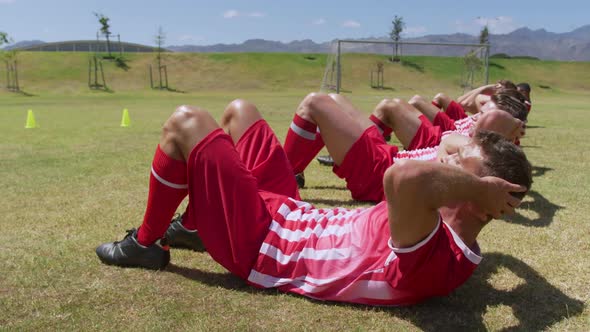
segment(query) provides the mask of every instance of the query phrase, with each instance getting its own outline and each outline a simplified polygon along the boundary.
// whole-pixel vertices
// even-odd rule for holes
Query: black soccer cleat
[[[332,157],[329,155],[325,155],[323,156],[319,156],[316,158],[321,165],[329,166],[333,166],[334,165],[334,161]]]
[[[305,187],[305,177],[303,172],[295,174],[295,179],[297,183],[297,184],[300,189]]]
[[[179,248],[190,249],[195,251],[202,252],[206,251],[206,250],[196,230],[189,230],[185,228],[182,224],[182,215],[178,214],[172,219],[171,223],[166,232],[165,237],[167,243],[170,247]]]
[[[168,248],[162,245],[158,242],[149,246],[144,246],[138,243],[137,238],[137,229],[127,230],[127,234],[123,240],[109,243],[105,243],[96,248],[96,253],[102,262],[108,265],[114,265],[124,267],[140,267],[155,270],[161,270],[166,267],[170,260],[170,254]]]

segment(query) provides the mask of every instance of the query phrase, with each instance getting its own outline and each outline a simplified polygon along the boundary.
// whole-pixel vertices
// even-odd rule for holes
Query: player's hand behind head
[[[491,217],[495,219],[500,218],[501,216],[513,213],[515,208],[519,206],[522,200],[514,196],[510,193],[517,192],[525,192],[527,191],[526,187],[514,184],[497,177],[489,176],[481,177],[482,188],[481,193],[475,194],[475,204],[478,208],[483,221]]]

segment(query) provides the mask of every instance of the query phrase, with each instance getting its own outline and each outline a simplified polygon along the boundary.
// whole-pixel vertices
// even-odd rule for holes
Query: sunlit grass
[[[28,97],[0,94],[0,228],[0,260],[3,264],[0,280],[0,328],[14,330],[276,330],[280,331],[303,330],[339,331],[346,330],[498,330],[512,328],[523,330],[589,330],[590,223],[586,212],[590,209],[587,142],[590,132],[588,117],[589,96],[582,94],[539,93],[535,101],[523,147],[536,169],[533,190],[516,215],[506,220],[494,221],[479,237],[485,260],[470,281],[449,296],[409,308],[376,308],[316,302],[300,297],[253,289],[227,273],[204,253],[172,250],[172,266],[162,272],[117,268],[100,264],[93,250],[98,244],[122,238],[125,230],[140,224],[146,199],[150,162],[159,138],[161,125],[178,104],[194,104],[208,109],[218,118],[225,105],[236,97],[246,98],[256,103],[282,142],[298,101],[309,91],[301,89],[290,92],[253,92],[235,91],[180,94],[143,91],[108,94],[81,93],[75,96],[56,94]],[[301,193],[303,198],[319,205],[364,206],[352,201],[341,180],[314,161],[306,172],[306,188]],[[380,92],[349,96],[367,113],[382,96]],[[24,129],[27,109],[33,110],[41,128]],[[128,129],[119,127],[123,107],[129,109],[132,125]],[[417,92],[427,95],[435,92],[424,89],[391,92],[405,98]]]

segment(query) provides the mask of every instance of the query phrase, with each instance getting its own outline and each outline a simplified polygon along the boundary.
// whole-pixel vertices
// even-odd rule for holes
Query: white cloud
[[[427,28],[423,26],[418,26],[414,27],[408,27],[403,30],[402,34],[406,36],[420,36],[424,35],[427,31]]]
[[[352,20],[349,20],[342,23],[342,27],[351,28],[358,28],[362,25],[361,24],[357,22]]]
[[[230,19],[238,17],[246,17],[257,18],[261,18],[266,16],[266,14],[261,12],[241,12],[231,9],[233,10],[227,10],[227,11],[223,13],[223,17],[227,19]]]
[[[322,25],[326,23],[326,20],[324,18],[320,18],[315,20],[312,22],[312,24],[317,25]]]
[[[0,4],[10,4],[15,2],[17,0],[0,0]]]
[[[223,13],[223,17],[227,19],[233,18],[239,16],[239,12],[236,10],[229,10]]]
[[[518,24],[512,17],[508,16],[500,16],[496,17],[478,17],[468,22],[464,22],[460,20],[455,21],[454,24],[455,30],[458,32],[473,34],[478,34],[484,26],[488,26],[490,33],[497,34],[505,34],[513,31],[523,26],[522,24]]]

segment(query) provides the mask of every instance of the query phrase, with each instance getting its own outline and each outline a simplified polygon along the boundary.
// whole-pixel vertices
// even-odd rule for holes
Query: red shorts
[[[433,126],[429,121],[424,115],[420,115],[421,124],[412,140],[406,150],[413,150],[425,148],[438,146],[440,143],[442,135],[442,129],[438,126]]]
[[[464,110],[464,108],[458,103],[454,101],[451,101],[449,105],[447,107],[445,111],[449,118],[456,121],[467,117],[468,116]]]
[[[235,146],[230,136],[219,129],[215,130],[198,143],[191,152],[188,160],[189,206],[187,218],[194,220],[201,239],[212,258],[231,272],[242,278],[247,278],[258,256],[259,250],[275,213],[288,197],[298,197],[297,186],[288,159],[274,134],[265,121],[261,120],[252,125]],[[272,193],[267,190],[277,190]]]
[[[439,126],[443,132],[448,131],[455,130],[456,128],[455,124],[455,120],[451,119],[445,112],[438,112],[434,119],[432,123],[435,126]]]
[[[398,147],[387,144],[376,126],[372,126],[365,130],[359,139],[355,142],[347,153],[341,165],[335,165],[333,168],[334,173],[341,178],[345,179],[347,183],[347,187],[350,191],[353,199],[361,201],[368,201],[379,202],[384,200],[383,181],[383,177],[387,168],[393,164],[393,157],[398,153]]]

